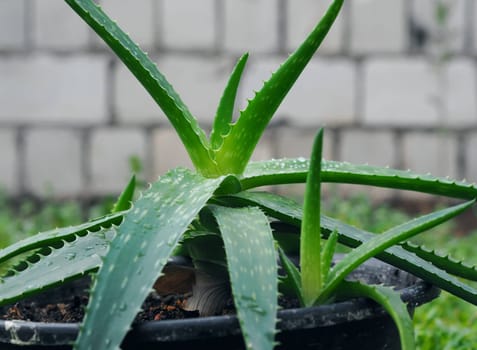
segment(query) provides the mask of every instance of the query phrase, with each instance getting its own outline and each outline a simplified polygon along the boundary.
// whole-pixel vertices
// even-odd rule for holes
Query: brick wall
[[[322,47],[321,54],[313,60],[279,111],[256,152],[255,159],[274,157],[308,155],[314,132],[320,126],[326,125],[326,158],[410,169],[477,181],[477,107],[476,103],[477,5],[473,0],[447,0],[438,15],[435,0],[350,0]],[[149,181],[172,166],[190,164],[177,138],[161,112],[124,67],[61,0],[0,0],[0,181],[11,195],[43,195],[50,190],[62,197],[100,195],[118,192],[129,178],[128,158],[134,154],[142,159]],[[329,0],[100,0],[103,6],[153,58],[204,126],[210,126],[221,91],[236,60],[246,50],[251,56],[239,93],[239,105],[243,107],[245,102],[304,36],[323,12]]]

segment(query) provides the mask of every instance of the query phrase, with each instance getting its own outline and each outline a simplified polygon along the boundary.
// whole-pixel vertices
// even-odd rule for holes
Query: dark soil
[[[9,306],[5,307],[1,310],[0,318],[11,320],[22,320],[36,322],[52,322],[71,323],[80,322],[83,318],[85,309],[88,302],[88,296],[85,294],[79,296],[75,296],[63,302],[53,303],[44,303],[34,300],[21,301]],[[144,303],[142,307],[143,311],[139,312],[135,319],[134,323],[139,323],[154,320],[179,319],[198,317],[199,313],[196,311],[190,311],[184,310],[185,298],[183,295],[161,297],[156,294],[151,294]]]
[[[0,318],[10,320],[20,320],[36,322],[49,322],[72,323],[81,322],[88,302],[88,295],[84,292],[83,294],[67,298],[63,301],[59,302],[40,302],[41,298],[37,299],[23,300],[14,304],[0,308]],[[134,321],[135,324],[155,320],[183,319],[188,318],[199,317],[199,311],[189,311],[184,309],[187,299],[187,295],[172,295],[161,297],[155,293],[151,293],[142,306],[143,311],[139,312]],[[279,302],[281,308],[290,308],[299,307],[298,300],[291,300],[280,297]],[[223,310],[216,315],[224,315],[235,314],[235,309],[231,298],[227,302]]]

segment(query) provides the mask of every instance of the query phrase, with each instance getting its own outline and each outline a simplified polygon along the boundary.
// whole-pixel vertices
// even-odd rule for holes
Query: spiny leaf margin
[[[174,89],[157,67],[150,59],[129,37],[121,28],[104,13],[100,6],[96,4],[91,0],[65,0],[71,7],[106,43],[116,54],[136,77],[163,111],[177,132],[185,147],[196,169],[206,176],[216,177],[219,173],[212,158],[209,143],[204,132]]]
[[[470,199],[477,198],[477,185],[429,175],[422,175],[408,171],[368,165],[357,165],[346,162],[330,161],[322,160],[322,182],[355,184],[414,191],[445,196],[453,198]],[[240,179],[243,190],[262,186],[295,183],[304,183],[309,169],[309,160],[305,158],[288,158],[256,162],[250,162]]]
[[[222,182],[224,178],[208,179],[187,169],[177,168],[162,176],[136,201],[118,229],[118,236],[113,242],[95,279],[85,317],[75,346],[76,350],[97,349],[117,349],[155,281],[159,276],[168,259],[172,254],[182,235]]]

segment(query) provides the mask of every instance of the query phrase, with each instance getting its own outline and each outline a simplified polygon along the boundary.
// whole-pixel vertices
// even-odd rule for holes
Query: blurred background
[[[438,1],[432,0],[354,0],[347,2],[337,22],[322,47],[279,110],[255,155],[255,159],[308,156],[313,136],[319,127],[326,126],[325,158],[393,167],[477,181],[477,74],[475,57],[477,53],[477,3],[467,0]],[[140,171],[144,180],[151,181],[171,167],[190,164],[182,147],[163,114],[133,77],[65,3],[58,0],[0,0],[0,182],[9,197],[29,196],[85,199],[118,193],[128,180],[132,170]],[[222,89],[238,57],[247,50],[251,56],[239,92],[238,107],[243,107],[246,101],[300,42],[324,12],[329,0],[100,0],[101,5],[157,62],[160,68],[204,127],[210,126]],[[372,190],[377,199],[395,198],[396,193]]]

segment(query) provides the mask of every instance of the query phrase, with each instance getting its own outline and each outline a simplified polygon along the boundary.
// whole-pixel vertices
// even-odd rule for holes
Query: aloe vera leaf
[[[80,350],[91,349],[117,349],[155,281],[160,275],[162,270],[178,243],[183,233],[222,182],[223,178],[208,179],[189,170],[179,168],[171,171],[162,176],[138,199],[127,213],[118,229],[118,236],[112,241],[111,246],[95,279],[85,317],[75,348]]]
[[[114,205],[112,210],[111,212],[113,213],[118,212],[129,209],[134,195],[136,184],[136,179],[135,175],[133,175],[127,185],[118,198],[118,199]]]
[[[338,285],[348,274],[365,261],[397,243],[404,241],[422,232],[438,225],[461,213],[475,203],[475,199],[455,206],[430,213],[417,218],[395,227],[383,233],[376,236],[359,246],[355,248],[336,264],[330,272],[327,283],[324,287],[319,298],[321,301],[326,300]]]
[[[285,278],[286,282],[288,283],[300,302],[300,305],[305,306],[305,304],[302,292],[301,281],[301,277],[300,273],[298,269],[288,257],[280,246],[278,249],[280,259],[283,267],[287,275]]]
[[[89,233],[84,236],[76,236],[75,241],[63,241],[62,247],[48,247],[48,254],[38,252],[21,262],[22,269],[13,269],[9,271],[7,275],[1,278],[0,287],[0,305],[13,302],[35,294],[44,290],[85,275],[98,269],[102,262],[101,257],[105,255],[112,239],[115,235],[115,230],[112,228]]]
[[[313,302],[319,295],[323,284],[322,280],[321,245],[320,206],[321,208],[321,164],[323,140],[323,130],[321,129],[316,136],[312,150],[310,166],[307,177],[301,228],[300,251],[301,283],[302,290],[305,306],[311,306]]]
[[[275,327],[277,320],[278,284],[277,269],[277,260],[272,233],[267,218],[260,209],[252,207],[244,208],[227,208],[226,207],[210,207],[217,220],[223,239],[226,252],[233,296],[245,343],[247,349],[273,349],[274,345]]]
[[[234,106],[236,98],[238,87],[249,55],[246,53],[238,61],[229,79],[218,106],[210,137],[210,143],[213,150],[219,149],[222,144],[224,138],[229,132],[232,121]]]
[[[332,264],[332,260],[334,255],[338,238],[338,233],[336,229],[331,232],[323,247],[321,261],[321,267],[322,279],[323,283],[326,283],[328,279],[330,269]]]
[[[389,287],[376,285],[368,285],[357,282],[350,282],[344,281],[340,286],[337,294],[341,297],[351,298],[352,297],[366,297],[375,301],[385,309],[393,319],[398,329],[402,350],[414,350],[415,348],[414,329],[412,320],[410,316],[406,304],[400,299],[400,294]]]
[[[345,162],[329,161],[322,160],[322,182],[357,184],[422,192],[456,198],[473,199],[477,197],[477,187],[473,184],[427,175],[422,175],[407,171],[367,165],[356,165]],[[244,173],[241,177],[242,189],[248,189],[268,185],[295,183],[301,183],[305,182],[309,166],[309,160],[302,158],[284,159],[249,163]]]
[[[334,0],[321,20],[301,45],[279,68],[249,102],[247,107],[241,112],[237,121],[232,127],[230,132],[224,139],[222,147],[216,153],[216,160],[222,167],[226,167],[232,174],[242,174],[260,138],[273,115],[318,48],[325,37],[338,14],[344,0]]]
[[[61,241],[84,235],[91,231],[97,231],[103,228],[107,228],[114,224],[116,225],[120,223],[125,212],[124,211],[106,215],[79,225],[55,229],[39,233],[35,235],[24,239],[1,250],[0,251],[0,263],[3,263],[12,258],[26,252],[48,246]]]
[[[477,306],[477,290],[459,280],[445,271],[435,266],[429,262],[404,249],[400,246],[393,246],[378,254],[376,258],[397,267],[434,284],[440,288],[465,300]],[[291,224],[299,227],[301,223],[301,207],[293,200],[275,194],[264,192],[252,192],[246,191],[226,198],[228,202],[233,205],[244,206],[254,205],[259,207],[268,215],[272,216]],[[326,239],[333,230],[337,230],[339,242],[352,248],[354,248],[374,238],[375,234],[362,230],[323,215],[321,219],[322,233]],[[454,264],[450,260],[447,264]],[[297,240],[300,238],[297,233]]]
[[[120,27],[105,14],[100,7],[91,0],[65,0],[80,17],[98,34],[123,62],[148,92],[163,111],[177,132],[197,170],[206,176],[214,176],[218,175],[215,163],[211,157],[209,144],[206,135],[179,96],[157,67],[143,51],[122,31]]]
[[[430,250],[425,247],[414,244],[410,242],[405,242],[400,245],[408,251],[413,253],[419,257],[430,262],[439,268],[444,270],[453,275],[477,282],[477,267],[469,265],[461,261],[455,259],[448,255],[443,255],[434,250]]]

